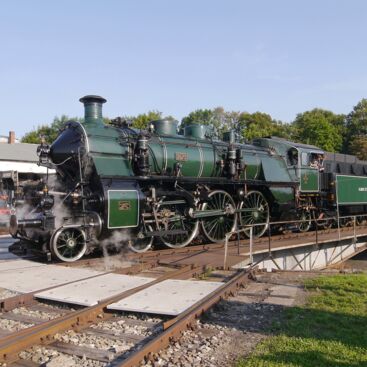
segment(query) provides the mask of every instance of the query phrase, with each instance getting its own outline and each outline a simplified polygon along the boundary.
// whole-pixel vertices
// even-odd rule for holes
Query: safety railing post
[[[251,226],[250,229],[250,262],[252,265],[253,261],[253,226]]]
[[[268,246],[269,256],[271,253],[271,226],[269,222],[268,227]]]
[[[354,243],[358,242],[357,241],[356,236],[356,216],[354,216],[353,219],[353,229],[354,239]]]
[[[315,219],[315,233],[316,241],[316,245],[318,245],[318,226],[317,219]]]
[[[236,224],[237,238],[237,254],[240,255],[240,227],[239,229],[238,224]]]
[[[227,268],[227,261],[228,245],[228,241],[230,234],[226,234],[225,239],[225,244],[224,259],[223,270],[226,270]]]

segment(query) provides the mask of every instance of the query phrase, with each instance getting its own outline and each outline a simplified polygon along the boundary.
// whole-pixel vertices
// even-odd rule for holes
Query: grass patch
[[[294,307],[285,311],[286,318],[284,322],[275,326],[273,331],[278,335],[266,340],[259,345],[254,353],[247,359],[242,359],[238,362],[237,367],[286,367],[290,366],[305,367],[330,367],[334,366],[343,367],[357,367],[367,366],[367,274],[362,274],[350,275],[322,276],[305,282],[305,287],[310,293],[307,304],[303,307]]]
[[[204,272],[197,276],[199,277],[196,277],[200,280],[205,280],[210,277],[210,276],[212,273],[214,269],[212,267],[208,266],[209,267],[206,267]]]

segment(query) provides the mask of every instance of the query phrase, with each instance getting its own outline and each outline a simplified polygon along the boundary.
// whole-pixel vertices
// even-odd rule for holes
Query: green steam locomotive
[[[186,126],[183,132],[179,133],[177,122],[169,120],[152,121],[146,131],[131,128],[127,122],[118,117],[108,125],[103,123],[102,106],[107,100],[99,96],[89,95],[80,99],[85,109],[84,123],[69,121],[51,146],[43,143],[38,148],[40,164],[56,170],[56,180],[49,179],[40,186],[28,190],[27,201],[31,206],[24,217],[11,216],[10,231],[13,236],[29,242],[34,246],[62,261],[75,261],[103,242],[122,243],[137,252],[147,251],[157,241],[171,248],[184,247],[203,235],[210,242],[222,242],[226,234],[243,225],[248,236],[253,225],[253,236],[263,236],[270,221],[303,219],[297,230],[304,231],[310,230],[312,218],[326,219],[340,210],[342,214],[360,214],[365,212],[367,204],[367,163],[350,156],[329,154],[314,146],[298,144],[274,137],[257,139],[250,144],[240,144],[234,131],[225,132],[222,140],[215,139],[209,126],[197,125]]]

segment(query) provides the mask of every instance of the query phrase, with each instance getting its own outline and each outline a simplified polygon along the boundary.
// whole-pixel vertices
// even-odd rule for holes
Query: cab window
[[[292,148],[288,150],[287,155],[287,162],[288,166],[297,166],[298,164],[298,153],[297,149],[293,148]]]
[[[303,152],[301,155],[301,165],[304,166],[308,166],[309,164],[309,157],[308,153]]]

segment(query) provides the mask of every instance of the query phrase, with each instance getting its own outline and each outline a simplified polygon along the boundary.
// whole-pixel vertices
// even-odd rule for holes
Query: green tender
[[[354,204],[367,204],[367,177],[354,176],[340,175],[336,175],[337,201],[339,205]]]

